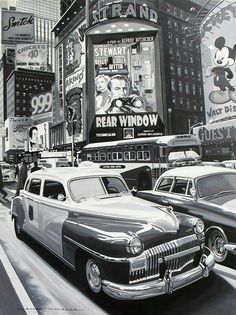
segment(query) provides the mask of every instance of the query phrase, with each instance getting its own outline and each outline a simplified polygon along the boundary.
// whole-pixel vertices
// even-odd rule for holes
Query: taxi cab
[[[18,197],[13,199],[11,207],[11,214],[15,229],[16,236],[21,240],[26,233],[37,241],[58,257],[74,270],[79,279],[90,292],[98,295],[104,292],[114,298],[124,300],[137,300],[172,292],[207,276],[214,265],[214,257],[212,253],[204,244],[204,225],[201,220],[191,216],[173,212],[171,207],[160,206],[133,196],[129,190],[123,178],[114,171],[107,171],[97,168],[73,167],[40,170],[30,174],[23,189]]]

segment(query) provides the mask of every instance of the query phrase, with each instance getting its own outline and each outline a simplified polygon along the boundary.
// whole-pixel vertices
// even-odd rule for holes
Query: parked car
[[[112,297],[125,300],[142,299],[171,292],[207,276],[214,265],[214,255],[204,244],[204,225],[201,219],[173,212],[171,208],[157,205],[137,198],[132,195],[122,177],[113,171],[82,167],[74,168],[70,167],[40,170],[30,174],[20,195],[12,200],[11,210],[16,236],[22,238],[25,232],[44,246],[79,274],[85,286],[92,292],[98,294],[103,291]]]
[[[3,180],[4,183],[13,182],[15,181],[15,169],[14,165],[9,164],[4,162],[0,162],[0,166],[2,170]]]
[[[145,191],[140,191],[136,193],[137,197],[164,205],[172,206],[174,210],[187,214],[196,216],[202,219],[206,227],[206,245],[214,252],[216,262],[223,262],[226,258],[228,253],[236,253],[236,171],[220,167],[207,166],[198,166],[188,167],[174,169],[164,172],[158,179],[153,190]]]

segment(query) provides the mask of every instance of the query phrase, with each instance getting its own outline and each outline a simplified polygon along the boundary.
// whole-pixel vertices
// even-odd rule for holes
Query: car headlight
[[[128,253],[135,254],[137,254],[141,252],[143,248],[142,242],[141,242],[139,238],[135,237],[132,238],[132,239],[128,241],[126,248]]]
[[[204,230],[204,224],[202,220],[198,219],[197,219],[194,224],[194,232],[197,234],[201,234]]]

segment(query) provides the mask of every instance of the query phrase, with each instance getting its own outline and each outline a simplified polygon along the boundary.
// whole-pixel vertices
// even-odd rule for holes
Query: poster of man
[[[95,78],[97,94],[96,99],[96,114],[103,114],[128,113],[145,112],[144,99],[136,94],[130,94],[131,90],[131,87],[129,79],[126,76],[117,74],[111,77],[105,76],[100,75]]]
[[[36,151],[40,148],[39,144],[39,140],[38,129],[36,126],[32,126],[31,128],[30,126],[29,133],[29,141],[30,151]]]

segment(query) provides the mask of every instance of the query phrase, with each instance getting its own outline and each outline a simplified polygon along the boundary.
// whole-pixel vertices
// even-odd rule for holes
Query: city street
[[[85,295],[81,286],[77,283],[74,272],[67,267],[43,248],[37,244],[31,239],[27,238],[24,242],[18,240],[15,236],[13,225],[9,214],[10,202],[1,200],[0,209],[0,244],[3,249],[0,253],[2,263],[5,254],[6,254],[13,269],[8,276],[10,278],[20,301],[15,301],[17,297],[12,294],[8,296],[7,300],[11,305],[16,307],[15,311],[11,313],[1,313],[1,315],[13,315],[24,314],[23,310],[28,314],[95,314],[112,314],[116,315],[123,314],[157,314],[166,315],[181,314],[205,314],[212,315],[217,313],[231,315],[235,314],[236,304],[235,296],[236,290],[236,275],[235,270],[216,265],[214,273],[208,278],[196,283],[170,295],[163,296],[136,302],[131,302],[115,301],[107,297],[99,299]],[[15,189],[15,184],[4,186],[9,193],[8,200],[10,200],[11,196]],[[7,304],[2,299],[0,303]],[[21,283],[22,287],[19,285],[18,281]]]

